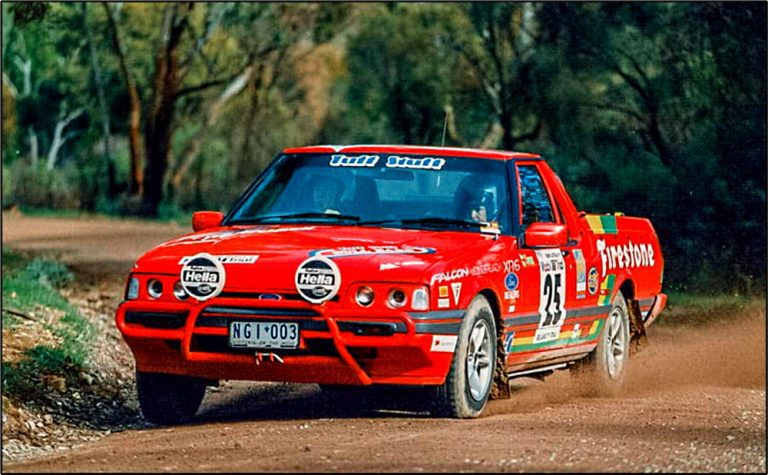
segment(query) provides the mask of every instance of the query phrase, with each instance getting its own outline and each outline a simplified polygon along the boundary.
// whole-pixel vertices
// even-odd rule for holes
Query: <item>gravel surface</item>
[[[179,227],[97,219],[5,218],[3,241],[16,247],[56,253],[74,268],[79,280],[67,295],[102,330],[91,373],[93,391],[58,393],[56,399],[64,406],[60,412],[46,412],[36,407],[7,409],[3,399],[3,472],[84,471],[383,471],[490,472],[567,471],[684,472],[766,472],[765,310],[723,318],[706,326],[656,326],[649,333],[650,345],[633,357],[627,390],[618,398],[593,398],[566,372],[558,372],[543,382],[521,378],[512,399],[491,401],[486,417],[465,421],[430,418],[406,398],[379,397],[374,403],[362,404],[311,385],[229,382],[209,391],[197,417],[188,425],[160,429],[144,423],[137,410],[132,384],[132,357],[113,326],[113,310],[119,300],[130,265],[140,253],[167,238],[187,231]],[[50,433],[45,437],[34,436],[36,431]]]

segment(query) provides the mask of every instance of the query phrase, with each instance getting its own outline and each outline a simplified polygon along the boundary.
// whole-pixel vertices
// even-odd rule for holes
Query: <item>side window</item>
[[[538,171],[534,166],[519,166],[518,171],[520,182],[520,186],[522,206],[522,223],[524,227],[534,222],[556,222],[555,215],[553,211],[549,196]]]

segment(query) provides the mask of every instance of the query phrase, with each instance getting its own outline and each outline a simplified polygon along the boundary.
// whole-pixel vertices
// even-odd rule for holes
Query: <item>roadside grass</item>
[[[63,264],[37,257],[32,258],[3,247],[2,256],[2,290],[3,304],[2,321],[4,332],[4,349],[8,343],[5,338],[10,340],[23,333],[22,325],[31,325],[27,332],[45,330],[55,337],[54,341],[35,342],[34,334],[31,339],[32,343],[16,361],[8,361],[4,355],[2,365],[3,394],[14,399],[24,400],[33,399],[43,391],[47,391],[47,383],[54,377],[67,379],[74,378],[85,365],[94,332],[92,325],[56,291],[72,280],[73,276]]]
[[[669,291],[667,306],[657,323],[666,326],[691,325],[702,325],[716,322],[725,318],[738,318],[750,315],[760,311],[764,312],[766,308],[766,295],[749,295],[729,293],[713,293],[709,294]]]

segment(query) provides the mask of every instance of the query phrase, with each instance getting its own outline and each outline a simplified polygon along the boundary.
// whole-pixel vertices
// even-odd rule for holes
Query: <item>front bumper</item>
[[[141,371],[181,374],[212,379],[225,379],[359,385],[384,384],[437,385],[444,383],[454,353],[446,350],[445,344],[435,344],[437,340],[457,335],[464,311],[412,312],[342,308],[333,302],[315,306],[300,300],[265,301],[252,298],[219,297],[206,302],[195,304],[139,300],[125,301],[117,308],[116,324],[134,354],[137,369]],[[300,330],[299,348],[292,350],[262,350],[229,348],[228,333],[230,320],[252,320],[298,322]]]

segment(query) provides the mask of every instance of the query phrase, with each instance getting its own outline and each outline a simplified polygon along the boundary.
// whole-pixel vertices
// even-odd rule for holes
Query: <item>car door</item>
[[[570,246],[541,248],[531,248],[526,246],[523,236],[525,229],[535,222],[566,224],[553,196],[546,184],[538,161],[519,161],[515,163],[518,187],[519,219],[521,234],[520,259],[529,262],[532,258],[536,265],[521,268],[521,279],[525,284],[525,309],[531,324],[526,331],[519,334],[518,344],[529,351],[526,360],[547,359],[543,354],[563,346],[565,342],[563,331],[567,316],[567,311],[574,298],[577,267],[574,257],[574,248]]]

